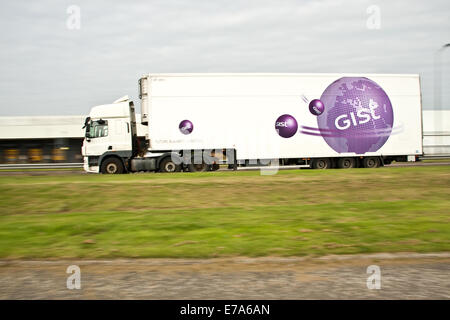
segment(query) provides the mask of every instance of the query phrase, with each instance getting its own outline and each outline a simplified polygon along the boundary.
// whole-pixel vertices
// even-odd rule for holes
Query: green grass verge
[[[162,174],[138,174],[114,176],[95,175],[65,176],[0,176],[0,258],[33,258],[190,257],[200,258],[230,256],[288,256],[407,251],[425,252],[450,251],[450,167],[407,167],[395,168],[337,170],[297,170],[281,171],[275,175],[262,175],[258,172],[230,172]]]

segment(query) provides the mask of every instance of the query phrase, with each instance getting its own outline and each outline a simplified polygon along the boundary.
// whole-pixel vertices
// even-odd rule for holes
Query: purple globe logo
[[[296,119],[292,116],[288,114],[284,114],[279,117],[278,118],[275,123],[275,128],[277,132],[281,137],[285,138],[289,138],[293,136],[297,132],[298,126]]]
[[[309,104],[309,109],[312,114],[317,116],[322,114],[323,113],[325,108],[323,103],[322,101],[318,99],[313,99]]]
[[[188,120],[184,120],[180,122],[179,127],[180,130],[182,134],[188,135],[188,134],[192,133],[194,127],[193,126],[192,122]]]
[[[387,141],[392,131],[394,117],[391,103],[389,98],[383,89],[376,83],[368,78],[360,77],[343,77],[330,84],[323,93],[320,99],[326,107],[323,113],[317,117],[318,127],[322,136],[328,145],[338,153],[350,153],[363,154],[367,152],[374,152],[381,148]]]

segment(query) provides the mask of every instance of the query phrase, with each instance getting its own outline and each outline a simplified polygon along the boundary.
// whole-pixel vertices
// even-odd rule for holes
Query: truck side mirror
[[[84,124],[85,125],[81,128],[83,129],[87,127],[90,122],[91,117],[90,119],[90,117],[86,117]]]
[[[85,132],[85,136],[87,139],[91,138],[90,133],[90,125],[89,123],[85,125],[86,130]]]

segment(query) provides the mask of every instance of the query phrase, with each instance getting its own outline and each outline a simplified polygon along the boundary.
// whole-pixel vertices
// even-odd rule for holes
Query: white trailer
[[[147,129],[145,141],[139,142],[136,134],[135,111],[133,104],[127,98],[121,99],[110,105],[94,107],[86,121],[87,132],[83,150],[86,171],[110,173],[137,171],[173,171],[188,170],[192,171],[215,170],[222,162],[232,167],[271,163],[288,164],[307,164],[315,168],[329,168],[374,167],[395,161],[415,161],[422,153],[422,119],[420,83],[419,75],[359,74],[149,74],[139,80],[142,120]]]

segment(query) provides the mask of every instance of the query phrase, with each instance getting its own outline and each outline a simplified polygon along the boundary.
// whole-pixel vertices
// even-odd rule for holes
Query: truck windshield
[[[108,122],[104,120],[99,120],[97,121],[93,121],[87,126],[86,127],[86,136],[87,138],[91,138],[106,137],[108,134]]]

